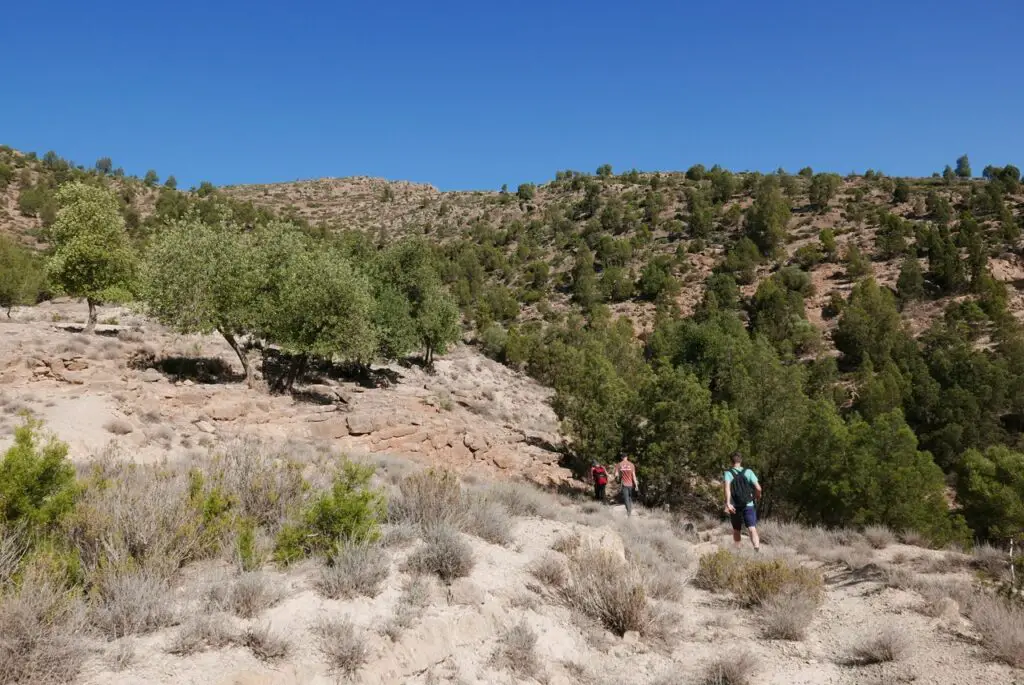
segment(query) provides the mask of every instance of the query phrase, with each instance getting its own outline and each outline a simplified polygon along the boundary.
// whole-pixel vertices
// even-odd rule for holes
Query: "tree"
[[[417,329],[425,351],[424,360],[429,369],[433,366],[434,358],[437,353],[444,354],[447,350],[448,346],[457,340],[462,332],[459,323],[459,311],[453,300],[445,293],[436,291],[421,304],[416,319]]]
[[[149,187],[152,187],[158,184],[159,178],[155,170],[150,169],[146,173],[144,177],[144,184]]]
[[[837,174],[831,173],[814,174],[811,182],[809,192],[809,197],[811,204],[821,211],[827,208],[829,202],[836,193],[839,188],[841,183],[841,179]]]
[[[950,165],[946,165],[942,173],[942,177],[947,183],[952,181],[956,178],[956,174]]]
[[[536,187],[534,183],[523,183],[518,186],[517,193],[518,198],[523,202],[531,201],[535,197]]]
[[[594,255],[585,245],[580,247],[576,254],[575,262],[572,273],[572,291],[575,301],[586,311],[599,301],[599,296],[594,265]]]
[[[989,447],[984,453],[972,449],[964,453],[957,468],[957,497],[967,523],[981,539],[1002,542],[1018,535],[1024,527],[1024,455],[1002,446]]]
[[[747,233],[764,255],[769,256],[777,252],[786,239],[788,223],[791,215],[791,210],[787,200],[778,188],[760,191],[748,213]]]
[[[900,317],[894,299],[888,289],[882,288],[872,279],[866,279],[854,287],[849,301],[844,308],[833,336],[836,346],[853,365],[859,365],[869,359],[876,368],[882,368],[890,358],[892,351],[903,339],[904,334]]]
[[[86,299],[89,311],[86,333],[94,332],[97,320],[96,306],[103,301],[128,297],[136,274],[136,259],[116,197],[105,189],[74,181],[62,187],[56,195],[60,208],[51,230],[55,251],[46,268],[51,281],[69,295]]]
[[[958,178],[969,178],[972,176],[972,172],[968,157],[965,153],[956,160],[956,168],[955,173]]]
[[[33,254],[6,235],[0,235],[0,308],[6,310],[6,314],[9,319],[13,306],[32,304],[36,301],[44,276],[38,260]]]
[[[897,291],[899,299],[902,304],[922,299],[924,295],[924,277],[918,258],[913,255],[908,255],[902,263],[897,282]]]
[[[903,177],[896,180],[892,201],[894,204],[898,204],[908,202],[910,198],[910,185]]]
[[[603,164],[597,168],[596,173],[598,177],[605,178],[610,178],[612,175],[612,164]]]
[[[183,334],[219,332],[237,355],[249,384],[254,385],[255,377],[243,345],[243,338],[252,334],[265,317],[260,310],[266,279],[252,234],[227,220],[207,225],[194,212],[174,221],[156,234],[145,261],[145,302],[148,313],[164,324]]]
[[[167,177],[164,183],[164,187],[173,190],[177,188],[177,181],[175,176],[171,175]]]
[[[814,174],[813,169],[809,166],[804,166],[798,173],[798,175],[805,178],[811,178]]]
[[[110,157],[102,157],[97,160],[95,164],[95,168],[101,175],[108,175],[112,173],[113,167],[112,161]],[[44,163],[46,161],[44,157]]]
[[[859,279],[868,275],[872,272],[870,261],[864,256],[856,242],[851,240],[847,245],[845,257],[847,277],[853,279]]]
[[[702,181],[707,172],[705,166],[699,163],[692,166],[687,170],[686,175],[687,179],[694,181]]]

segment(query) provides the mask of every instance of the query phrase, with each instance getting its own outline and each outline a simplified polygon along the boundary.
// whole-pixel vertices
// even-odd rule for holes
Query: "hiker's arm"
[[[754,498],[756,501],[760,501],[762,494],[762,488],[759,483],[754,483]]]
[[[727,511],[731,513],[732,508],[731,501],[731,485],[729,480],[725,480],[724,484],[725,502],[725,507]]]

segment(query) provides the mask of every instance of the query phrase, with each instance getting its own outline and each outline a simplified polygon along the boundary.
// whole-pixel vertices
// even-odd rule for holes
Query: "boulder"
[[[351,414],[347,418],[347,422],[348,430],[351,435],[366,435],[372,433],[380,428],[380,424],[374,416],[364,413]]]
[[[232,421],[236,420],[246,413],[248,408],[244,403],[237,402],[232,403],[216,404],[209,407],[207,411],[210,417],[216,421]]]
[[[412,435],[417,432],[418,428],[416,425],[397,425],[382,429],[373,436],[382,441],[406,437]]]
[[[212,434],[216,432],[215,426],[206,421],[199,421],[195,423],[196,428],[201,432],[209,434]]]
[[[488,439],[484,435],[476,433],[468,433],[465,435],[464,442],[465,446],[474,452],[479,452],[487,449],[489,445]]]
[[[517,469],[526,465],[526,459],[520,454],[506,447],[495,447],[480,455],[476,455],[485,461],[491,461],[498,467],[502,469]]]
[[[320,439],[336,439],[349,435],[349,430],[348,425],[344,418],[336,417],[322,422],[315,423],[311,426],[310,431],[312,437]]]
[[[164,380],[164,376],[155,368],[148,368],[140,373],[139,377],[144,382],[159,382]]]
[[[89,363],[84,359],[79,357],[65,361],[64,367],[70,371],[82,371],[89,368]]]

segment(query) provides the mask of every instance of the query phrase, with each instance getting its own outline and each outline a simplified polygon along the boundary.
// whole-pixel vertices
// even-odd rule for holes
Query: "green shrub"
[[[698,570],[693,580],[695,586],[708,591],[726,591],[732,587],[735,574],[741,569],[742,564],[739,557],[727,550],[718,550],[700,557]]]
[[[375,541],[379,536],[379,522],[386,512],[386,501],[381,491],[368,487],[373,473],[373,468],[346,461],[336,478],[330,491],[320,494],[303,512],[300,521],[284,526],[278,534],[275,555],[278,561],[286,564],[317,553],[327,554],[340,542],[352,542]]]
[[[782,559],[744,559],[727,550],[719,550],[701,557],[694,584],[703,589],[716,592],[730,591],[746,606],[758,606],[783,593],[792,593],[807,597],[818,603],[823,599],[824,585],[821,574],[809,568],[797,565]]]
[[[67,457],[68,446],[50,435],[43,443],[41,422],[27,418],[15,431],[14,444],[7,450],[0,465],[0,521],[6,524],[22,524],[33,530],[47,529],[57,524],[73,510],[76,488],[74,468]]]

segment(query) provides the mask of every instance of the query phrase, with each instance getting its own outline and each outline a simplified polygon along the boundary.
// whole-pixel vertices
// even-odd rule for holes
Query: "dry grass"
[[[210,604],[221,610],[229,611],[240,618],[251,619],[280,602],[283,598],[283,593],[277,581],[260,572],[244,572],[229,583],[214,586],[209,593]]]
[[[926,548],[930,547],[928,540],[923,534],[913,530],[905,530],[900,533],[899,538],[902,543],[911,546]]]
[[[369,651],[364,638],[357,630],[350,620],[341,618],[325,618],[315,623],[312,627],[318,649],[324,657],[331,672],[341,677],[352,678],[366,662],[369,656]]]
[[[408,523],[397,523],[384,525],[380,543],[385,547],[402,547],[412,543],[418,538],[420,531],[416,526]]]
[[[461,529],[467,533],[493,544],[508,545],[513,542],[511,519],[508,511],[498,503],[485,497],[477,496],[471,498],[468,512]]]
[[[88,652],[80,639],[83,625],[81,605],[55,585],[41,578],[28,576],[16,591],[0,597],[0,684],[30,683],[44,685],[72,682],[76,678]]]
[[[864,537],[873,549],[883,549],[896,542],[896,535],[886,526],[875,525],[866,527],[863,533]]]
[[[230,623],[228,617],[223,614],[215,613],[193,617],[179,628],[167,647],[169,653],[179,656],[188,656],[204,651],[221,649],[235,643],[237,636]]]
[[[256,627],[250,627],[245,630],[240,639],[241,644],[248,648],[253,655],[258,659],[265,662],[274,662],[279,661],[287,657],[291,651],[292,645],[286,637],[275,631],[267,624]]]
[[[321,596],[332,599],[349,599],[357,596],[376,597],[381,591],[383,583],[390,573],[390,559],[385,549],[379,545],[364,543],[340,544],[328,565],[320,568],[314,584]]]
[[[415,573],[424,574],[436,574],[444,583],[449,583],[458,578],[468,576],[475,564],[472,550],[457,530],[446,524],[436,524],[424,529],[424,544],[412,553],[407,560],[407,569]]]
[[[294,457],[292,451],[255,438],[232,443],[221,452],[213,455],[211,462],[205,465],[211,480],[224,490],[225,494],[237,503],[239,514],[265,528],[274,534],[291,515],[300,508],[308,495],[309,489],[303,477],[303,463]],[[333,476],[327,469],[325,475],[328,479]]]
[[[16,527],[10,527],[0,524],[0,593],[6,590],[11,583],[25,553],[26,549],[26,544],[23,538],[23,529]]]
[[[563,561],[558,557],[551,555],[547,555],[536,560],[529,565],[528,569],[531,575],[549,587],[560,588],[564,586],[568,579],[568,571]]]
[[[699,685],[748,685],[752,680],[751,676],[755,672],[757,661],[751,653],[744,651],[736,653],[728,653],[719,657],[706,668],[699,681]]]
[[[814,617],[818,604],[814,597],[795,591],[790,590],[778,594],[765,601],[761,607],[760,616],[765,637],[772,639],[777,639],[797,641],[804,638],[807,630]]]
[[[382,634],[396,641],[406,629],[410,628],[421,615],[430,602],[431,590],[428,580],[424,577],[413,577],[405,586],[401,595],[396,605],[394,613],[381,629]]]
[[[969,612],[970,617],[981,637],[982,642],[994,657],[1016,668],[1024,668],[1024,608],[1014,605],[999,597],[983,597],[973,602]]]
[[[579,549],[582,539],[579,532],[575,531],[569,534],[563,535],[555,539],[550,547],[555,551],[568,555]]]
[[[468,501],[463,492],[458,478],[450,471],[428,469],[407,476],[400,481],[398,495],[389,499],[388,508],[389,518],[392,523],[412,523],[426,528],[442,524],[461,528],[468,512]]]
[[[821,573],[782,558],[768,559],[745,559],[727,550],[720,550],[703,556],[700,560],[694,583],[697,587],[714,592],[731,591],[741,603],[748,607],[759,606],[776,596],[786,593],[803,595],[817,604],[823,599],[824,585]]]
[[[112,571],[99,576],[90,610],[90,622],[105,635],[111,638],[118,638],[155,631],[175,624],[177,619],[174,603],[165,580],[154,572],[143,571]]]
[[[973,551],[972,565],[986,575],[996,580],[1003,580],[1008,575],[1009,565],[1009,556],[1007,552],[985,543],[976,546]]]
[[[891,662],[901,660],[909,651],[909,642],[904,633],[900,632],[894,628],[888,627],[882,629],[878,634],[864,639],[856,644],[851,648],[848,663],[855,665],[867,665]]]
[[[122,672],[128,669],[132,665],[135,660],[136,654],[136,644],[134,638],[125,638],[116,642],[110,652],[108,663],[112,671],[117,672]]]
[[[536,634],[525,622],[521,622],[508,629],[499,637],[498,644],[491,658],[491,664],[496,668],[506,670],[521,678],[528,679],[536,679],[541,669],[535,650],[537,639]]]
[[[109,432],[116,435],[124,435],[132,433],[134,429],[133,425],[128,420],[117,418],[119,419],[113,419],[104,424],[104,429]]]
[[[583,547],[568,557],[569,567],[568,581],[559,591],[560,596],[567,606],[600,623],[608,630],[620,636],[630,631],[657,638],[664,638],[670,630],[665,617],[648,602],[645,586],[645,579],[640,569],[634,565],[625,562],[606,550]]]
[[[513,482],[503,482],[491,486],[486,492],[487,499],[500,503],[512,517],[530,517],[553,518],[556,508],[551,496],[531,485]]]

